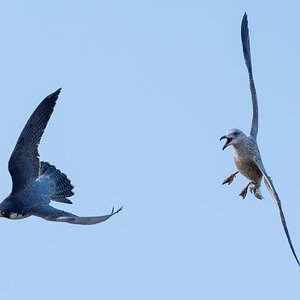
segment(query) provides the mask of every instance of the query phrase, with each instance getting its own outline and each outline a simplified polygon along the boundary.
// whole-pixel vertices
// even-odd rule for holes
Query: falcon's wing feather
[[[41,206],[33,208],[30,212],[30,214],[43,218],[49,221],[65,222],[74,224],[89,225],[100,223],[107,220],[108,219],[115,214],[121,211],[122,207],[116,211],[114,211],[114,207],[112,211],[109,215],[100,216],[88,217],[80,217],[64,211],[63,210],[59,210],[49,205],[46,206]]]
[[[43,100],[35,110],[27,122],[19,138],[10,158],[8,166],[13,182],[13,189],[12,193],[16,192],[24,186],[28,180],[37,178],[39,174],[40,165],[38,149],[38,146],[46,126],[54,109],[55,104],[61,89],[58,89],[57,91],[51,94]]]
[[[254,82],[253,78],[252,69],[251,57],[250,48],[250,42],[248,26],[247,14],[245,13],[242,21],[241,28],[241,34],[243,50],[244,57],[248,72],[249,76],[250,85],[250,89],[252,98],[252,103],[253,111],[252,124],[250,134],[253,138],[257,139],[258,127],[258,107],[256,91]]]
[[[287,238],[289,245],[294,256],[299,266],[300,266],[300,263],[297,256],[293,246],[292,243],[289,233],[285,218],[283,212],[281,204],[281,202],[273,184],[271,179],[266,172],[266,171],[261,160],[262,159],[256,159],[255,162],[258,167],[263,175],[265,183],[271,195],[273,200],[274,200],[275,206],[279,214],[281,222]]]

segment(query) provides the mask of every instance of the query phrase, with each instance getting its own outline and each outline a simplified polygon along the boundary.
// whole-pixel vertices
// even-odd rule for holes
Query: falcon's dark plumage
[[[51,200],[66,203],[73,203],[67,198],[73,195],[73,187],[67,176],[51,164],[39,160],[38,146],[44,131],[53,111],[61,89],[58,89],[43,100],[33,113],[24,128],[19,138],[10,158],[8,167],[12,178],[13,184],[12,192],[0,205],[0,215],[12,219],[18,219],[27,217],[33,215],[41,217],[47,220],[65,222],[76,224],[94,224],[102,222],[119,212],[122,208],[116,211],[112,210],[111,214],[103,216],[87,217],[80,217],[64,211],[55,208],[49,205]]]

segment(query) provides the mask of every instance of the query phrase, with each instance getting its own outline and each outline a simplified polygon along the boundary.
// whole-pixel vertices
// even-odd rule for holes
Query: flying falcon
[[[50,221],[66,222],[76,224],[94,224],[102,222],[108,219],[113,215],[119,212],[122,208],[116,211],[112,210],[111,214],[103,216],[87,217],[79,217],[73,214],[55,208],[50,205],[51,200],[71,204],[72,202],[66,198],[73,195],[73,186],[67,176],[54,166],[47,162],[40,162],[38,148],[42,135],[53,111],[61,89],[58,89],[43,100],[30,117],[19,138],[10,158],[8,166],[13,182],[13,186],[11,194],[0,204],[0,216],[12,219],[20,219],[28,217],[32,215],[40,217]]]
[[[239,171],[234,173],[224,180],[223,184],[227,183],[230,184],[233,180],[235,176],[239,172],[250,180],[247,186],[242,191],[239,196],[246,197],[248,188],[251,190],[258,199],[263,199],[260,188],[262,176],[263,177],[266,185],[273,199],[278,212],[291,250],[299,266],[300,264],[295,251],[290,237],[279,197],[272,182],[265,169],[261,158],[257,143],[258,123],[258,107],[256,91],[253,78],[250,50],[250,46],[247,16],[245,12],[242,22],[241,29],[241,34],[243,49],[243,53],[249,76],[250,88],[252,99],[253,112],[252,123],[250,134],[248,137],[239,129],[233,129],[226,131],[226,135],[221,137],[220,140],[227,139],[223,149],[231,145],[234,147],[234,151],[233,155],[235,163]]]

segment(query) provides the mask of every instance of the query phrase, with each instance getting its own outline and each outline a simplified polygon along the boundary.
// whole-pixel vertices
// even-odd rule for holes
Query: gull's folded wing
[[[281,202],[272,182],[270,177],[267,174],[264,167],[262,162],[260,159],[256,159],[255,162],[258,167],[262,173],[264,178],[265,183],[271,195],[273,200],[274,200],[275,206],[279,214],[281,222],[283,226],[289,245],[296,260],[300,267],[300,263],[297,256],[293,246],[292,243],[289,233],[285,218],[283,212],[281,204]]]
[[[256,91],[254,82],[253,78],[252,69],[251,57],[250,48],[250,42],[248,26],[247,14],[245,13],[242,21],[241,30],[241,34],[243,49],[243,53],[249,76],[250,85],[250,89],[252,98],[252,103],[253,111],[252,124],[250,134],[252,137],[256,139],[258,131],[258,107]]]

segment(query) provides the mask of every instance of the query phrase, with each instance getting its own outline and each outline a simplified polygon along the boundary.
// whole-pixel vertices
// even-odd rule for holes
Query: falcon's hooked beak
[[[223,150],[230,145],[230,144],[233,139],[234,138],[228,138],[227,136],[223,136],[220,138],[220,142],[221,140],[226,138],[227,140],[225,144],[222,149]]]
[[[3,217],[4,216],[3,212],[0,212],[0,217]]]

